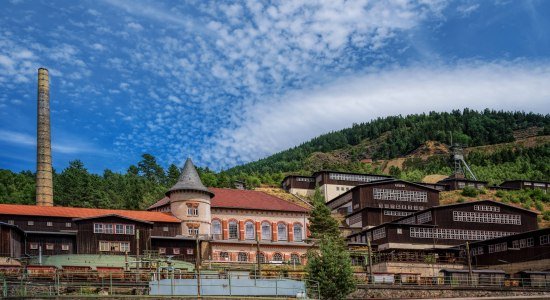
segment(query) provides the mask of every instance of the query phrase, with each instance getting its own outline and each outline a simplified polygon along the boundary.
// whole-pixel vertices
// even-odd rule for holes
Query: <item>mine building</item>
[[[546,194],[550,189],[550,182],[541,181],[521,180],[508,180],[499,185],[501,186],[500,187],[519,190],[522,189],[539,189],[545,192]]]
[[[482,181],[460,177],[451,176],[451,177],[446,178],[437,182],[438,185],[444,185],[447,191],[464,189],[465,187],[469,187],[477,189],[487,188],[489,182],[485,181]]]
[[[374,227],[364,230],[349,237],[351,242],[365,242],[367,237],[378,245],[378,251],[397,249],[421,249],[450,248],[468,241],[477,241],[490,239],[538,229],[537,216],[536,212],[490,200],[478,201],[431,207],[425,210],[416,212],[411,215]]]
[[[435,189],[402,180],[392,179],[388,179],[375,181],[356,186],[328,202],[327,206],[331,209],[333,213],[339,213],[346,217],[346,223],[350,228],[360,230],[372,227],[395,220],[422,210],[439,205],[439,191]]]
[[[469,244],[471,262],[473,267],[478,268],[487,268],[487,267],[504,270],[508,273],[515,273],[526,270],[546,270],[550,269],[550,228],[544,228],[491,239],[480,241],[476,241]],[[464,244],[457,247],[463,250],[467,248]],[[467,254],[463,251],[462,254]]]
[[[291,175],[284,178],[282,184],[283,189],[289,192],[297,195],[308,196],[313,195],[315,187],[319,187],[322,194],[327,202],[348,191],[355,186],[366,183],[379,180],[391,179],[391,176],[374,174],[368,174],[344,172],[340,172],[324,170],[313,173],[312,177],[304,176],[299,176]]]
[[[45,205],[26,205],[0,204],[0,226],[1,234],[0,249],[5,256],[16,258],[24,256],[82,254],[140,255],[146,251],[155,251],[162,255],[169,255],[179,260],[194,261],[197,256],[197,241],[202,260],[237,262],[271,261],[284,262],[291,261],[297,264],[305,263],[305,254],[310,245],[306,243],[308,208],[259,191],[207,188],[203,185],[192,161],[188,158],[177,183],[166,192],[166,196],[150,207],[148,211],[61,207]],[[261,254],[256,256],[258,244]]]

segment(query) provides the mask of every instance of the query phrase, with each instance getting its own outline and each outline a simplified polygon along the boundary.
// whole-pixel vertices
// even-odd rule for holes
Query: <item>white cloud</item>
[[[143,26],[140,25],[140,24],[133,22],[131,22],[127,24],[127,27],[134,30],[139,31],[143,30]]]
[[[466,17],[468,16],[479,9],[480,5],[479,3],[475,3],[473,4],[464,4],[460,5],[457,7],[457,11],[464,17]]]
[[[367,75],[345,78],[316,89],[291,92],[271,102],[248,106],[244,110],[243,115],[236,127],[223,130],[215,138],[211,147],[204,149],[202,154],[205,160],[220,163],[215,167],[227,167],[239,162],[252,161],[299,144],[323,133],[348,127],[355,123],[365,122],[377,117],[402,114],[419,113],[430,111],[448,111],[467,107],[480,110],[486,108],[496,109],[533,111],[540,113],[550,113],[550,63],[530,63],[512,62],[490,63],[470,62],[451,66],[440,66],[428,67],[416,66],[372,73]]]

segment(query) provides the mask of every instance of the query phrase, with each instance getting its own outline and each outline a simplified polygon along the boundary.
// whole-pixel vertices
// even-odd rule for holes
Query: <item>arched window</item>
[[[222,238],[222,231],[221,222],[218,220],[213,220],[211,225],[212,227],[212,231],[213,239],[218,240]]]
[[[238,255],[238,261],[241,262],[247,262],[248,260],[248,254],[244,252],[239,252]]]
[[[245,239],[250,240],[254,240],[255,238],[255,232],[254,223],[250,221],[249,221],[245,223]]]
[[[262,240],[270,240],[272,239],[272,235],[271,226],[270,222],[262,222],[261,226],[262,230],[262,235],[261,233]]]
[[[292,253],[294,254],[291,254],[290,260],[292,264],[294,264],[298,265],[302,262],[300,262],[300,258],[298,254]]]
[[[286,241],[287,239],[287,228],[286,224],[282,223],[279,223],[277,227],[278,231],[278,240],[281,241]]]
[[[229,261],[229,253],[227,252],[220,252],[220,260],[223,261]]]
[[[260,253],[257,254],[257,260],[259,263],[263,263],[267,262],[265,260],[265,256],[264,254],[260,252]]]
[[[301,242],[303,240],[302,231],[302,225],[298,223],[295,223],[293,229],[294,237],[294,241],[299,242]]]
[[[229,233],[229,239],[238,239],[238,234],[239,230],[238,229],[238,225],[237,221],[230,221],[228,225]]]
[[[274,253],[273,256],[273,261],[283,261],[283,257],[281,253]]]

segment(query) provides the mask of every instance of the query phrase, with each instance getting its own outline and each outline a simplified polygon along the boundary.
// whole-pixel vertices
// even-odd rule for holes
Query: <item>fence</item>
[[[257,296],[284,297],[307,297],[311,299],[319,299],[319,285],[315,282],[303,280],[279,277],[255,277],[246,272],[239,272],[235,274],[225,273],[198,274],[173,271],[169,272],[106,272],[100,273],[96,271],[82,272],[65,272],[58,270],[51,273],[29,273],[25,272],[6,274],[1,278],[3,297],[13,296],[34,297],[63,295],[67,296],[96,295],[140,295],[163,296]]]

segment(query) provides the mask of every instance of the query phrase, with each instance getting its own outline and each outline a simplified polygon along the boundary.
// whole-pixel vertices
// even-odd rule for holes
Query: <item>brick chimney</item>
[[[52,168],[51,145],[50,113],[49,76],[48,70],[43,68],[38,68],[38,93],[37,98],[38,102],[37,115],[37,159],[36,182],[36,204],[39,206],[53,206],[53,189]]]

